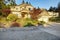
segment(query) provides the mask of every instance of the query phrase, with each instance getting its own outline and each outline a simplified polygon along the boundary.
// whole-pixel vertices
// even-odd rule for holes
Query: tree
[[[26,2],[23,0],[22,3],[23,4]]]
[[[17,5],[15,1],[16,0],[11,0],[10,3],[11,6],[16,5]]]
[[[32,19],[37,19],[39,17],[37,17],[41,12],[41,10],[39,9],[33,8],[35,9],[31,10],[30,14]]]
[[[49,9],[49,11],[53,11],[53,8],[52,5]]]
[[[29,4],[27,1],[26,4]]]
[[[59,18],[60,16],[60,3],[59,1],[57,8],[57,12],[59,12]]]
[[[50,11],[56,12],[56,9],[58,8],[54,7],[51,6],[48,11],[52,12]]]
[[[4,4],[4,0],[0,0],[0,15],[2,15],[2,9],[6,6]]]
[[[58,9],[60,9],[60,1],[58,4]]]
[[[10,6],[17,5],[15,1],[16,0],[6,0],[5,3],[6,4]]]

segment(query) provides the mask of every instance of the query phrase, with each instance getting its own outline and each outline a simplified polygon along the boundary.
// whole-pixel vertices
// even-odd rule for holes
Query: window
[[[0,4],[0,9],[2,9],[2,6]]]
[[[32,8],[29,8],[29,10],[32,10]]]
[[[31,10],[31,8],[28,9]]]

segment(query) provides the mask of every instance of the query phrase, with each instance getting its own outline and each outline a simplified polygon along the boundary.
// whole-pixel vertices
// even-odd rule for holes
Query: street
[[[60,24],[54,23],[49,25],[47,26],[49,27],[44,27],[41,25],[37,27],[32,27],[20,28],[7,28],[9,29],[0,28],[0,40],[60,40],[60,31],[59,27],[60,29]]]

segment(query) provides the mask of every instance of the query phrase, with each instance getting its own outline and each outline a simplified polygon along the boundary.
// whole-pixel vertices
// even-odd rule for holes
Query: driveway
[[[53,22],[48,25],[49,26],[44,27],[40,27],[40,29],[45,31],[46,32],[53,34],[60,37],[60,23]]]

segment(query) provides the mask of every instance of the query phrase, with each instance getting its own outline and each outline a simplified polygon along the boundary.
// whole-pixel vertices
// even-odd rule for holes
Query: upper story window
[[[24,7],[21,8],[24,9]]]
[[[32,10],[32,8],[29,8],[29,10]]]
[[[31,10],[31,8],[28,9]]]

